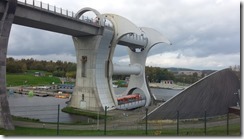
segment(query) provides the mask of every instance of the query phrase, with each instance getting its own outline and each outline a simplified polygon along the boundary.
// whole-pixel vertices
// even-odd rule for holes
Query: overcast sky
[[[240,1],[236,0],[42,0],[42,2],[75,12],[82,8],[87,7],[95,8],[101,13],[111,13],[120,15],[128,19],[134,23],[139,27],[148,27],[156,29],[169,39],[173,45],[161,44],[157,45],[150,50],[146,63],[150,66],[167,67],[177,67],[197,69],[199,70],[206,69],[210,69],[217,70],[229,67],[235,65],[240,65]],[[40,60],[58,60],[76,62],[75,51],[72,40],[70,36],[55,33],[17,25],[13,25],[9,42],[8,53],[8,57],[21,58],[32,58]],[[124,46],[117,46],[114,58],[114,63],[127,64],[129,61],[128,55]]]

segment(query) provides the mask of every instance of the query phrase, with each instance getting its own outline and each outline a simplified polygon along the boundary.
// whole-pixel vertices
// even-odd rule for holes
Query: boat
[[[146,100],[138,93],[134,94],[133,94],[120,97],[117,98],[118,104],[118,106],[116,106],[116,109],[125,110],[129,110],[141,107],[145,105],[146,104]]]
[[[113,88],[118,88],[118,85],[113,84]]]
[[[58,94],[54,96],[57,98],[63,98],[64,99],[69,98],[70,94]]]

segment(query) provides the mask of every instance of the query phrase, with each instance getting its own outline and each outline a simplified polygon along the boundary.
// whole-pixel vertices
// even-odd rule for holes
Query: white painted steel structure
[[[124,95],[132,94],[135,89],[139,89],[143,91],[145,95],[145,106],[149,106],[151,101],[151,95],[148,88],[145,77],[145,64],[147,55],[150,49],[154,46],[159,43],[170,43],[165,37],[158,32],[150,28],[140,28],[130,21],[123,17],[118,15],[112,14],[101,14],[97,11],[90,8],[86,8],[81,10],[76,14],[77,18],[83,14],[88,11],[93,11],[97,16],[98,21],[100,26],[104,26],[106,21],[109,20],[113,25],[112,31],[105,27],[103,32],[100,36],[92,37],[72,37],[75,43],[77,55],[77,70],[76,85],[75,90],[72,96],[71,102],[70,106],[77,107],[84,109],[94,110],[98,110],[97,106],[104,109],[106,105],[109,111],[113,109],[118,108],[118,104],[116,96],[114,92],[112,80],[112,75],[116,75],[120,74],[125,75],[130,75],[129,85]],[[128,45],[128,50],[131,64],[126,66],[122,65],[114,65],[112,60],[116,46],[119,43],[125,45],[128,40],[131,42],[135,42],[134,45]],[[139,52],[134,49],[140,49]]]
[[[137,64],[131,65],[120,65],[114,64],[113,67],[113,75],[138,75],[142,72],[142,68],[141,65]]]
[[[64,34],[72,36],[76,52],[77,66],[76,83],[72,97],[69,105],[73,107],[96,111],[103,111],[107,105],[109,111],[110,110],[115,109],[118,104],[116,96],[113,89],[112,76],[114,74],[123,74],[130,75],[130,79],[128,87],[124,95],[131,94],[135,89],[139,89],[143,91],[146,97],[145,107],[149,105],[151,101],[151,96],[146,83],[145,74],[145,63],[148,52],[153,46],[159,43],[170,43],[167,39],[158,32],[150,28],[138,27],[133,23],[127,19],[119,15],[113,14],[100,14],[97,10],[87,7],[83,8],[75,14],[74,13],[55,6],[32,0],[28,1],[24,0],[14,1],[16,10],[13,16],[6,12],[7,8],[10,3],[10,0],[0,0],[0,17],[4,17],[7,15],[14,17],[11,23],[2,18],[2,24],[16,24],[50,31]],[[113,65],[113,56],[117,44],[127,46],[130,59],[130,64],[124,67]],[[84,13],[92,11],[97,16],[94,20],[83,16]],[[0,43],[7,47],[7,43],[4,41],[8,40],[9,32],[4,40],[0,40]],[[5,54],[1,59],[2,61],[6,60]],[[5,81],[4,75],[0,80]],[[5,67],[5,63],[3,62],[3,67]]]

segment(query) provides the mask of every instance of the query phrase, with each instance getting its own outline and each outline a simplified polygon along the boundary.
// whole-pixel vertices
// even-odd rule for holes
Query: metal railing
[[[33,7],[33,8],[37,8],[41,10],[47,11],[53,13],[64,16],[68,18],[75,19],[73,20],[78,20],[86,23],[94,25],[99,26],[99,23],[97,19],[95,18],[90,18],[87,16],[83,16],[83,14],[80,18],[76,18],[75,13],[66,9],[51,5],[47,3],[43,3],[42,1],[32,0],[17,0],[19,4],[20,4]],[[129,34],[125,36],[129,39],[143,41],[147,41],[146,37],[140,35],[134,34]],[[104,19],[104,24],[106,27],[113,28],[113,26],[111,22]]]
[[[29,6],[50,12],[64,16],[69,18],[78,19],[75,17],[75,13],[72,11],[55,6],[51,5],[47,3],[43,3],[42,1],[30,0],[18,0],[18,3],[21,4]],[[99,25],[96,19],[90,18],[87,16],[83,16],[83,15],[77,20],[81,20],[80,21],[95,25]]]
[[[171,135],[172,136],[178,135],[179,136],[190,136],[194,135],[207,136],[212,135],[223,136],[227,136],[232,135],[237,136],[241,135],[240,124],[238,128],[238,125],[240,123],[241,117],[237,115],[228,112],[224,115],[213,117],[208,115],[208,111],[198,111],[203,115],[198,118],[184,119],[180,119],[181,115],[187,114],[175,110],[176,115],[174,119],[149,120],[147,116],[150,108],[142,108],[131,111],[108,111],[106,106],[104,112],[97,113],[97,118],[93,119],[89,117],[87,120],[78,118],[77,120],[81,122],[79,125],[77,122],[64,122],[63,120],[70,116],[66,116],[62,113],[60,105],[42,105],[40,106],[10,106],[11,114],[15,116],[14,122],[15,126],[52,129],[55,129],[56,135],[61,135],[63,130],[69,129],[74,130],[92,130],[103,133],[100,135],[110,135],[114,131],[118,130],[123,131],[131,131],[138,132],[138,135],[163,136]],[[147,117],[143,120],[142,118],[143,116]],[[213,129],[214,127],[218,127],[218,129]],[[103,115],[103,118],[99,117]],[[28,119],[28,121],[24,120]]]

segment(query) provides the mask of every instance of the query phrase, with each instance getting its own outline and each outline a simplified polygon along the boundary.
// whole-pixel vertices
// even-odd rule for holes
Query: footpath
[[[146,128],[145,121],[142,121],[142,119],[145,115],[145,108],[143,107],[132,111],[118,110],[109,111],[108,113],[111,117],[107,119],[106,125],[106,129],[109,130],[143,130]],[[57,129],[58,126],[59,128],[59,129],[72,130],[104,130],[104,119],[102,119],[97,122],[93,124],[88,125],[74,124],[65,124],[61,123],[57,126],[57,123],[44,123],[32,122],[18,121],[14,121],[14,125],[16,126],[25,127],[36,128]],[[148,120],[148,129],[150,130],[167,129],[175,129],[177,128],[177,124],[175,120],[171,120],[174,122],[164,123],[152,123]],[[202,120],[203,121],[181,122],[179,123],[179,127],[180,129],[185,128],[204,128],[204,121]],[[221,118],[223,119],[209,120],[206,124],[207,128],[217,126],[227,126],[227,122],[226,118]],[[236,116],[229,119],[229,125],[232,124],[238,124],[238,122],[241,126],[241,118],[237,116]],[[149,107],[148,108],[148,113],[153,110],[157,107],[157,105],[153,105]]]
[[[59,129],[64,130],[102,130],[104,129],[104,125],[102,122],[98,127],[96,124],[92,125],[78,125],[74,124],[74,125],[65,124],[61,124],[59,125]],[[46,124],[40,123],[30,122],[18,121],[14,121],[14,125],[17,126],[21,127],[38,128],[53,129],[57,129],[57,124],[50,124],[44,123]],[[114,124],[107,124],[106,130],[119,130],[145,129],[145,125],[141,124],[139,125],[131,124],[128,129],[128,125],[124,125],[122,124],[118,125]],[[176,129],[177,125],[175,124],[167,124],[165,125],[157,125],[151,126],[148,128],[149,130],[156,129],[154,130],[161,129]],[[180,129],[185,128],[204,128],[204,123],[195,123],[190,124],[180,124]],[[208,129],[209,127],[220,126],[226,126],[226,121],[222,121],[208,122],[207,125]],[[229,121],[229,124],[235,124],[240,123],[240,119],[238,118],[234,119],[230,119]]]

